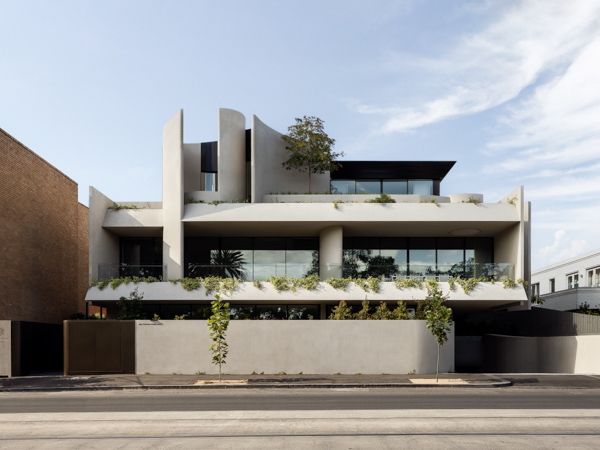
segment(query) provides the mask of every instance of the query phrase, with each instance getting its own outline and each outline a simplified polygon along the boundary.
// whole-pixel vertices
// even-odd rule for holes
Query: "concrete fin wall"
[[[183,214],[183,191],[183,110],[180,110],[168,121],[163,130],[163,255],[163,264],[167,266],[167,272],[170,278],[183,278],[183,227],[181,221]]]
[[[89,282],[98,278],[98,263],[119,263],[119,239],[111,232],[103,228],[103,225],[108,208],[115,203],[95,188],[90,186],[89,193]]]
[[[217,189],[220,201],[243,201],[246,197],[246,163],[245,150],[246,146],[245,142],[245,117],[239,112],[234,110],[223,108],[219,108],[218,144],[218,172]]]
[[[281,138],[282,134],[267,126],[258,117],[252,115],[252,138],[251,142],[252,160],[251,170],[252,194],[252,203],[259,203],[263,201],[263,196],[273,193],[288,192],[296,192],[301,193],[308,192],[308,174],[294,170],[287,171],[281,164],[289,158],[288,152],[285,148],[285,143]],[[329,183],[330,175],[328,171],[323,174],[312,174],[312,192],[329,192]]]
[[[283,371],[287,373],[330,374],[337,372],[349,374],[359,372],[367,374],[396,373],[434,373],[436,368],[437,346],[424,321],[231,321],[227,334],[229,353],[224,371],[233,374],[248,374],[252,372],[276,373]],[[141,374],[147,372],[158,374],[207,372],[216,374],[218,367],[212,364],[209,349],[212,343],[206,321],[136,321],[136,373]],[[452,331],[449,342],[441,348],[440,372],[454,371],[454,336]]]

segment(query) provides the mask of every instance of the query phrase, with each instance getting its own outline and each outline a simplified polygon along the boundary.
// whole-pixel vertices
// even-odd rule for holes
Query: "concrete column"
[[[229,109],[220,108],[219,113],[218,148],[218,172],[217,189],[221,201],[242,200],[246,199],[246,177],[245,138],[245,118],[240,112]]]
[[[181,220],[183,216],[184,191],[183,178],[183,110],[179,110],[169,121],[163,130],[163,263],[166,267],[168,279],[183,278],[183,226]]]
[[[320,266],[320,278],[324,280],[331,277],[336,278],[342,278],[343,248],[343,227],[339,225],[338,226],[334,226],[321,230],[319,238],[320,246],[319,250]]]

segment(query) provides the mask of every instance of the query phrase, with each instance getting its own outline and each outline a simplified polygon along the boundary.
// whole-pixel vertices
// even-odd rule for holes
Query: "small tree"
[[[429,298],[429,308],[426,312],[426,326],[434,337],[438,345],[436,373],[436,382],[438,382],[439,370],[440,347],[448,341],[448,334],[450,331],[450,325],[452,321],[452,313],[451,309],[443,305],[445,299],[441,290],[433,290]]]
[[[344,300],[341,300],[338,306],[334,307],[328,319],[331,320],[353,320],[352,308],[348,306]]]
[[[211,303],[212,311],[212,315],[208,321],[208,326],[210,330],[210,335],[213,342],[210,348],[213,355],[212,363],[219,366],[219,382],[221,381],[222,369],[222,364],[225,364],[228,351],[228,344],[226,340],[226,333],[230,320],[230,311],[228,303],[222,303],[219,294],[215,295],[216,300]]]
[[[129,297],[125,297],[121,296],[117,302],[117,306],[119,310],[116,317],[119,320],[137,320],[145,318],[142,305],[143,293],[138,293],[138,289],[137,287],[131,292]]]
[[[296,124],[288,127],[288,134],[282,136],[289,154],[289,159],[281,164],[285,169],[289,170],[293,169],[308,173],[309,194],[311,191],[311,174],[322,174],[327,171],[333,172],[342,166],[334,161],[339,157],[344,156],[344,152],[336,153],[332,151],[335,141],[326,134],[323,128],[323,121],[317,117],[311,116],[309,117],[305,116],[301,119],[295,118]]]

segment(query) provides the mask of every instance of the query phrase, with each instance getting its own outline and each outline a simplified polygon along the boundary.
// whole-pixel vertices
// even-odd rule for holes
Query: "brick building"
[[[88,273],[88,208],[78,202],[78,184],[0,128],[0,271],[2,279],[0,286],[0,320],[24,321],[60,324],[76,312],[84,312]]]

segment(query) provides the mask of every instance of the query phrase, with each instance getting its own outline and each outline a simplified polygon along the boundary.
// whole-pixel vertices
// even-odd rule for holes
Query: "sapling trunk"
[[[438,383],[439,370],[439,366],[440,350],[440,344],[438,343],[437,361],[436,372],[436,383]]]

